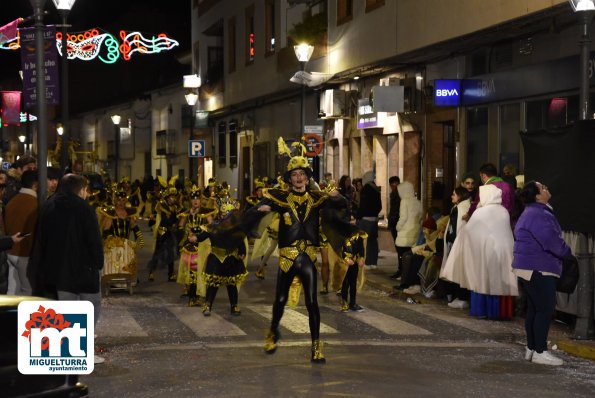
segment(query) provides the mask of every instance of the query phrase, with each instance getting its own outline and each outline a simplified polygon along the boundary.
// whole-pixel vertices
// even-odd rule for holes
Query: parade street
[[[287,308],[281,323],[281,337],[276,354],[268,355],[263,352],[264,335],[270,321],[277,268],[276,261],[270,261],[265,281],[254,278],[255,261],[249,265],[250,274],[240,291],[241,316],[231,316],[226,289],[220,288],[210,317],[203,317],[200,307],[187,307],[187,298],[181,298],[181,285],[166,281],[166,270],[158,270],[155,282],[147,282],[145,267],[150,255],[151,236],[147,227],[143,225],[147,246],[139,252],[139,283],[132,296],[125,291],[113,291],[104,298],[97,330],[96,345],[106,359],[105,363],[96,365],[92,375],[80,377],[94,397],[227,397],[239,395],[246,397],[306,397],[329,396],[355,397],[422,396],[461,397],[471,396],[492,397],[536,396],[547,397],[592,397],[595,393],[595,362],[558,353],[565,362],[565,366],[551,367],[523,361],[524,347],[522,321],[502,322],[473,319],[463,311],[447,307],[444,303],[410,303],[368,286],[358,297],[358,303],[365,308],[364,312],[340,313],[337,295],[318,296],[321,310],[321,332],[327,364],[310,364],[310,339],[307,313],[302,300],[296,309]],[[551,333],[554,337],[560,325],[554,325]]]

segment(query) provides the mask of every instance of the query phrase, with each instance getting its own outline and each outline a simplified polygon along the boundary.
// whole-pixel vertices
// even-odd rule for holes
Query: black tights
[[[317,272],[314,264],[307,255],[302,253],[295,259],[291,268],[286,273],[279,269],[277,279],[276,294],[273,309],[271,327],[272,331],[277,332],[280,321],[283,315],[285,306],[288,300],[288,293],[292,282],[295,276],[299,278],[302,284],[305,297],[305,301],[309,316],[309,324],[312,342],[319,339],[320,323],[320,314],[317,299]]]
[[[358,263],[348,266],[346,274],[344,278],[341,290],[341,295],[343,300],[347,301],[349,293],[349,307],[356,305],[356,297],[358,270]]]
[[[238,301],[238,290],[236,285],[227,285],[227,290],[229,298],[230,304],[232,306],[237,305]],[[218,287],[214,286],[208,286],[206,293],[206,301],[211,307],[218,291]]]

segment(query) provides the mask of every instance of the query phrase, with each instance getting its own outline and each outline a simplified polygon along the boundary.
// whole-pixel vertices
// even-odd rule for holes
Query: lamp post
[[[26,155],[27,153],[27,146],[26,141],[27,137],[23,134],[21,133],[18,137],[18,139],[23,146],[23,155]]]
[[[591,263],[592,257],[588,253],[588,241],[585,233],[579,233],[579,246],[577,255],[579,266],[579,279],[577,287],[577,317],[575,325],[574,336],[577,339],[587,339],[592,338],[595,334],[594,325],[593,302],[594,298],[593,291],[593,271]],[[590,45],[589,30],[591,22],[595,13],[595,0],[569,0],[574,11],[580,15],[582,35],[580,41],[580,59],[579,120],[586,120],[590,118],[589,113],[589,91],[590,86],[588,64],[590,56]]]
[[[313,52],[314,46],[303,43],[294,46],[294,51],[297,58],[300,63],[300,71],[304,72],[306,63],[308,62]],[[303,73],[302,74],[302,87],[301,91],[300,114],[300,134],[298,138],[297,136],[297,141],[300,142],[304,134],[305,118],[305,83],[303,80]]]
[[[48,120],[45,91],[46,93],[46,85],[45,78],[36,78],[36,98],[38,125],[38,132],[37,136],[38,144],[38,157],[37,161],[38,167],[38,193],[37,197],[39,207],[43,206],[47,190],[47,122]],[[34,10],[35,28],[35,46],[36,58],[35,72],[38,77],[45,76],[44,69],[44,33],[45,27],[43,23],[44,8],[46,0],[29,0]]]
[[[61,152],[61,169],[64,170],[69,166],[68,145],[71,134],[69,130],[69,96],[68,73],[68,54],[67,31],[67,18],[70,11],[76,0],[52,0],[61,17],[61,46],[62,52],[61,67],[62,71],[61,76],[61,118],[64,134],[62,139],[63,149]]]
[[[121,116],[117,114],[111,115],[111,119],[114,125],[114,133],[115,159],[114,166],[115,164],[114,177],[114,182],[118,183],[119,179],[119,168],[120,146],[120,130],[119,126],[121,121]]]
[[[187,105],[191,107],[191,119],[189,139],[192,140],[194,137],[195,111],[194,107],[198,100],[198,95],[197,91],[201,84],[201,78],[196,74],[192,75],[187,75],[183,76],[183,86],[186,90],[185,98]],[[192,178],[193,162],[193,158],[189,156],[189,177]],[[197,184],[201,185],[199,180],[198,182],[198,170],[197,172]]]

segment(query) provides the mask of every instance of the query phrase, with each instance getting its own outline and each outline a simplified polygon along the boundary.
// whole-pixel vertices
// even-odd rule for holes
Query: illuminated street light
[[[300,63],[300,68],[301,72],[304,72],[306,63],[308,62],[314,50],[314,46],[303,43],[294,46],[294,51],[297,58]],[[302,82],[301,98],[300,107],[300,135],[297,140],[298,142],[302,140],[304,134],[305,122],[305,82]]]
[[[120,146],[120,127],[119,127],[121,120],[121,116],[117,114],[111,115],[111,119],[114,125],[114,131],[115,159],[114,165],[115,165],[114,175],[115,179],[114,182],[119,182],[119,168]]]

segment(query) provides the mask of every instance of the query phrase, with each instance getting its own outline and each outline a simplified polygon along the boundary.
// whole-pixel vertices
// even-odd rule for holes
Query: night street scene
[[[170,0],[25,0],[0,3],[0,397],[17,397],[579,397],[595,397],[595,190],[590,182],[595,174],[594,34],[595,0]]]

